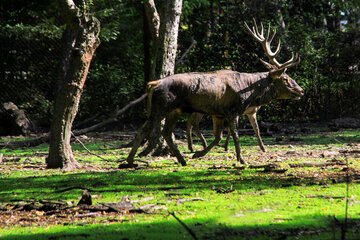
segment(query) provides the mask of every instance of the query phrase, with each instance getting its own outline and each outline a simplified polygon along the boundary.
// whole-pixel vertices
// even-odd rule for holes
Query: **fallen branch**
[[[105,111],[100,111],[102,112],[99,112],[93,116],[90,117],[86,119],[79,123],[78,123],[72,127],[72,129],[76,129],[80,128],[80,127],[88,124],[97,118],[105,113]]]
[[[75,205],[71,203],[59,200],[47,200],[25,199],[20,199],[7,204],[7,206],[10,206],[11,211],[29,211],[34,210],[41,211],[45,212],[46,215],[50,215],[62,213],[65,211],[72,215],[80,214],[79,218],[80,217],[92,217],[94,213],[101,214],[98,212],[125,212],[127,211],[135,213],[146,213],[143,209],[135,207],[132,203],[125,198],[121,198],[123,199],[119,202],[99,203],[95,205],[91,205],[91,202],[83,202],[79,204]],[[88,215],[88,211],[92,212],[92,214]],[[85,195],[91,196],[87,192]]]
[[[193,238],[193,239],[197,240],[198,239],[193,231],[182,221],[173,213],[175,212],[172,212],[168,211],[170,215],[171,215],[182,225]]]
[[[84,145],[80,139],[75,136],[73,132],[71,132],[72,136],[79,142],[86,151],[92,155],[93,155],[103,160],[107,161],[107,160],[99,155],[92,152]]]
[[[344,199],[344,197],[331,196],[323,195],[307,195],[306,198],[317,198],[332,199]]]
[[[80,218],[95,217],[99,216],[101,214],[97,212],[89,212],[91,213],[79,214],[75,215],[75,217]]]
[[[97,130],[102,128],[117,121],[118,116],[122,114],[130,108],[136,105],[142,101],[146,98],[147,94],[143,94],[142,96],[137,99],[133,101],[132,101],[121,109],[115,112],[112,117],[99,123],[87,128],[79,130],[75,130],[74,133],[76,136],[80,135]]]
[[[180,203],[186,202],[199,201],[208,201],[208,200],[201,198],[193,198],[191,199],[178,199],[177,202]]]
[[[267,169],[271,168],[273,169],[281,167],[277,164],[271,163],[270,164],[260,165],[250,165],[249,168],[252,169],[257,169],[262,168]]]
[[[187,196],[191,196],[191,194],[189,193],[177,193],[171,192],[169,193],[165,193],[164,196],[170,196],[168,197],[175,196],[181,196],[179,195]]]
[[[60,193],[65,192],[76,189],[85,190],[89,191],[90,192],[116,192],[133,191],[137,191],[137,189],[107,189],[103,190],[91,189],[85,187],[79,186],[72,186],[74,187],[70,187],[60,190],[54,191],[54,193]],[[173,190],[184,189],[185,187],[180,186],[178,187],[166,187],[152,188],[148,188],[142,190],[146,191],[166,191]]]
[[[184,61],[185,56],[187,55],[192,48],[196,45],[196,41],[195,41],[194,37],[192,37],[192,41],[190,45],[186,50],[182,56],[175,62],[175,66],[176,66],[183,63]]]
[[[0,144],[0,145],[2,148],[9,147],[32,147],[37,146],[44,143],[48,143],[50,139],[49,133],[47,133],[47,135],[34,139],[21,141],[17,141],[9,142],[5,145],[6,144]]]
[[[146,98],[147,94],[143,94],[142,96],[137,99],[133,101],[132,101],[121,109],[117,111],[108,119],[94,125],[90,127],[79,130],[72,131],[74,135],[77,136],[90,132],[98,130],[108,125],[116,122],[118,117],[130,108],[136,105],[141,102]],[[50,140],[50,133],[46,133],[45,136],[44,136],[34,139],[22,141],[16,141],[4,143],[0,144],[0,147],[3,148],[8,147],[6,146],[13,147],[32,147],[37,146],[43,143],[48,143]]]
[[[360,154],[360,149],[355,149],[351,150],[340,150],[340,153],[351,154]]]
[[[290,164],[288,165],[292,168],[303,167],[322,167],[338,165],[345,165],[347,164],[343,161],[339,160],[334,161],[330,160],[330,161],[319,163],[319,162],[301,163]]]

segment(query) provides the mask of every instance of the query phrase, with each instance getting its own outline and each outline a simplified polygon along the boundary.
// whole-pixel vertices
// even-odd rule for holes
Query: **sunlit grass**
[[[203,158],[191,159],[192,154],[188,152],[185,143],[179,146],[184,153],[189,166],[180,167],[175,159],[169,156],[157,158],[153,157],[142,157],[138,169],[118,169],[119,162],[125,159],[129,149],[115,148],[125,143],[124,141],[98,141],[84,142],[88,149],[106,160],[90,154],[74,141],[73,148],[75,157],[85,167],[71,172],[45,169],[45,159],[48,146],[43,145],[30,149],[2,149],[5,159],[1,166],[0,204],[19,199],[50,199],[77,202],[82,193],[82,189],[75,189],[63,192],[58,191],[71,187],[80,186],[90,189],[94,197],[94,204],[104,202],[118,202],[124,197],[128,197],[132,200],[151,199],[137,204],[136,206],[151,204],[164,207],[149,214],[132,214],[104,215],[91,220],[82,219],[57,225],[27,227],[20,224],[3,228],[0,233],[1,239],[37,239],[47,239],[58,236],[70,239],[163,239],[192,239],[187,232],[167,211],[173,212],[193,230],[200,239],[270,239],[279,238],[284,234],[290,239],[331,239],[340,237],[340,226],[335,224],[334,217],[341,222],[345,215],[346,183],[341,179],[334,182],[334,176],[344,176],[343,166],[324,168],[319,167],[303,168],[289,168],[289,163],[322,162],[329,160],[319,155],[322,150],[347,148],[349,143],[360,143],[360,134],[356,131],[346,131],[304,135],[297,136],[302,141],[292,142],[285,139],[278,144],[273,138],[263,138],[269,153],[262,153],[257,145],[257,140],[248,136],[241,138],[243,156],[252,165],[274,162],[287,171],[283,173],[264,173],[263,169],[251,168],[240,169],[235,167],[234,147],[231,142],[230,151],[225,153],[220,145]],[[355,239],[359,235],[360,187],[356,179],[350,186],[349,207],[348,214],[351,224],[347,235]],[[347,161],[357,172],[360,168],[357,157],[339,155],[335,159]],[[164,187],[182,187],[175,190],[158,190]],[[226,193],[218,193],[219,189],[232,190]],[[295,155],[287,154],[289,150],[295,150]],[[307,156],[307,150],[313,154]],[[172,196],[168,193],[179,193]],[[196,149],[202,149],[199,144]]]

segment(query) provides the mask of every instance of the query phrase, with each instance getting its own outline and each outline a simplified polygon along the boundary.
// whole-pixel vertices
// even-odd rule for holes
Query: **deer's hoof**
[[[186,166],[187,164],[185,160],[182,156],[178,156],[180,157],[177,157],[178,161],[178,163],[182,165],[182,166]]]
[[[132,164],[128,163],[122,163],[124,164],[120,164],[118,168],[121,169],[135,168],[138,167],[138,164],[130,163]]]
[[[246,162],[245,162],[243,157],[242,156],[241,154],[237,159],[237,161],[238,163],[246,165]]]
[[[266,148],[264,147],[266,146],[260,146],[260,148],[263,152],[267,152]]]
[[[195,152],[195,153],[192,158],[197,158],[201,157],[205,155],[203,152],[204,151],[199,151]]]

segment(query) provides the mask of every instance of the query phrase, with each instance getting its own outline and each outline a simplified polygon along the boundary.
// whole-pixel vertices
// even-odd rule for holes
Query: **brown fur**
[[[241,163],[245,163],[241,155],[236,122],[237,116],[243,114],[256,114],[256,111],[245,112],[249,109],[257,109],[262,105],[266,104],[275,99],[294,98],[299,98],[304,92],[297,83],[281,70],[273,70],[269,72],[255,73],[241,73],[233,71],[222,70],[220,71],[205,73],[190,73],[176,74],[148,84],[148,90],[150,102],[148,118],[136,136],[133,147],[127,159],[129,165],[133,165],[133,159],[143,139],[149,135],[158,122],[166,117],[165,125],[162,133],[169,147],[171,154],[176,157],[181,165],[186,165],[185,160],[176,146],[171,136],[177,121],[182,112],[187,112],[191,113],[196,112],[207,114],[212,116],[215,139],[211,144],[202,151],[195,153],[193,157],[197,157],[204,156],[214,146],[221,140],[221,135],[225,118],[229,124],[230,132],[234,140],[237,158]]]

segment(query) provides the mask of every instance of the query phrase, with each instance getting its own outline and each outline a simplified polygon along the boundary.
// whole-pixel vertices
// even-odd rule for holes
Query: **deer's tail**
[[[153,93],[156,88],[161,82],[161,80],[155,80],[157,81],[152,81],[147,83],[146,89],[146,93],[148,97],[147,108],[147,110],[148,116],[151,110],[151,106]]]

